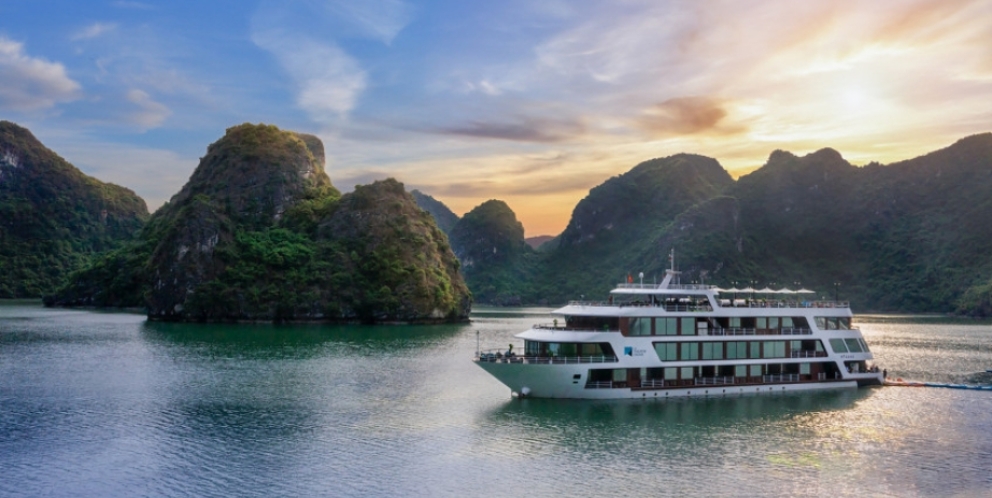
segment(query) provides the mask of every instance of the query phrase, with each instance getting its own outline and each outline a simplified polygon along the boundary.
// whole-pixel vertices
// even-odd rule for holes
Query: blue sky
[[[4,0],[0,5],[0,118],[29,127],[44,143],[90,175],[132,188],[155,210],[184,184],[206,149],[228,127],[244,122],[262,122],[321,136],[328,153],[327,173],[342,191],[389,175],[435,196],[461,214],[491,197],[506,200],[525,224],[528,236],[559,233],[575,205],[589,189],[645,160],[687,151],[714,157],[734,174],[759,167],[775,148],[803,154],[829,145],[854,163],[893,162],[946,146],[961,136],[992,130],[992,2],[946,1],[515,1],[490,2],[374,0],[200,1],[80,1]]]

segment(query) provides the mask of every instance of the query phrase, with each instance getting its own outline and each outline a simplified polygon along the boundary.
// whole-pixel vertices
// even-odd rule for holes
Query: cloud
[[[130,113],[128,117],[131,122],[139,125],[145,128],[154,128],[160,126],[172,112],[163,104],[153,101],[147,93],[141,90],[135,89],[130,89],[126,95],[126,99],[139,109]]]
[[[297,87],[296,104],[316,121],[328,122],[343,118],[355,107],[358,97],[366,87],[367,75],[358,63],[336,44],[294,35],[282,30],[264,30],[253,33],[253,40],[256,45],[272,53],[294,81]]]
[[[403,1],[397,0],[365,0],[358,2],[351,0],[334,0],[325,3],[325,9],[331,17],[350,24],[352,28],[365,36],[377,39],[388,45],[403,28],[409,23],[412,18],[413,9]]]
[[[656,136],[685,135],[712,132],[724,133],[741,131],[741,127],[719,128],[721,123],[727,115],[727,111],[719,101],[706,97],[690,96],[669,99],[645,110],[638,123],[642,129]]]
[[[116,29],[116,24],[110,23],[101,23],[97,22],[78,31],[69,38],[74,41],[91,39],[99,37],[106,33]]]
[[[23,53],[23,45],[0,36],[0,109],[19,111],[25,111],[49,108],[60,102],[66,102],[78,99],[80,95],[80,84],[69,78],[63,65],[28,56]]]
[[[577,121],[559,121],[530,118],[523,118],[513,122],[490,122],[474,121],[464,125],[436,128],[435,132],[445,134],[523,142],[555,143],[574,139],[582,135],[585,131],[585,126]]]

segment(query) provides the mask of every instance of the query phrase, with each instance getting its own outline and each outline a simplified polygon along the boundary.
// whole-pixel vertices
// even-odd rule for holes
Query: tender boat
[[[678,283],[679,275],[673,263],[660,284],[634,283],[630,277],[612,290],[606,302],[575,301],[553,312],[553,323],[535,325],[516,336],[524,341],[522,351],[477,351],[474,362],[510,388],[512,395],[545,398],[660,398],[760,393],[882,385],[884,375],[870,363],[874,358],[858,329],[852,326],[852,313],[848,302],[804,299],[813,291],[772,290],[722,289],[714,286]],[[772,299],[754,299],[763,292],[777,296]]]

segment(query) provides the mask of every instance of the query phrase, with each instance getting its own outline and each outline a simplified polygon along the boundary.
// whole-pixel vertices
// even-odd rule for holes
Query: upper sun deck
[[[713,312],[719,310],[736,310],[752,308],[778,308],[795,309],[824,308],[845,309],[849,313],[850,303],[845,301],[810,298],[817,293],[806,289],[792,290],[787,288],[777,289],[766,288],[756,289],[749,287],[742,289],[733,288],[725,289],[713,285],[697,284],[682,284],[677,282],[679,271],[668,269],[662,283],[633,283],[631,276],[626,283],[620,283],[612,290],[608,301],[572,301],[564,308],[555,312],[559,314],[579,312],[592,315],[605,315],[616,313],[618,308],[628,310],[620,314],[633,316],[641,314],[630,308],[660,308],[667,312]],[[747,315],[747,311],[733,311]]]

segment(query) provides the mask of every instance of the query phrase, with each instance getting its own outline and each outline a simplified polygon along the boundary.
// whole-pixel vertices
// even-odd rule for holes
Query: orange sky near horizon
[[[508,91],[492,97],[517,109],[503,123],[518,135],[501,141],[452,134],[447,144],[426,146],[414,161],[399,160],[386,172],[446,203],[459,216],[492,197],[506,201],[524,224],[527,236],[559,234],[567,224],[574,206],[594,187],[648,159],[686,152],[714,157],[735,177],[762,166],[772,150],[783,149],[801,156],[825,147],[836,148],[851,164],[892,163],[946,147],[962,137],[992,129],[992,3],[928,1],[876,2],[700,2],[675,12],[649,5],[630,14],[586,19],[535,46],[533,60],[522,62],[508,74],[527,83],[503,82],[506,87],[534,85],[542,74],[567,84],[561,96],[534,102]],[[375,177],[376,166],[352,165],[344,175]],[[534,106],[541,117],[524,118],[524,105]],[[584,102],[575,101],[574,88],[588,88]],[[489,117],[496,123],[504,113]]]

